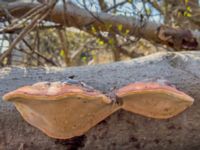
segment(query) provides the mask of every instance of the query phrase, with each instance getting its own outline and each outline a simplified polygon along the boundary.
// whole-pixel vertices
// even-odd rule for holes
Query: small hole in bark
[[[168,143],[171,144],[173,143],[172,140],[168,140]]]
[[[140,149],[141,147],[140,143],[137,143],[135,146],[135,148]]]
[[[67,78],[74,79],[75,77],[75,75],[71,75]]]
[[[160,140],[158,139],[154,139],[154,142],[157,144],[159,144]]]
[[[131,142],[137,142],[139,140],[134,136],[133,135],[130,139]]]
[[[77,150],[81,147],[84,147],[86,139],[86,136],[84,135],[76,137],[69,139],[64,140],[62,139],[57,139],[55,140],[55,144],[66,145],[68,150]]]

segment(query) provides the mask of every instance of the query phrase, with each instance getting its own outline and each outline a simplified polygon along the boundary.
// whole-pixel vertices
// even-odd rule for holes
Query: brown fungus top
[[[30,98],[36,100],[58,100],[63,98],[67,96],[69,97],[72,96],[77,95],[81,97],[81,96],[88,97],[88,99],[95,97],[103,98],[103,101],[106,103],[111,103],[111,100],[98,91],[96,90],[87,89],[87,88],[80,85],[76,85],[59,82],[38,82],[38,83],[28,86],[26,86],[19,88],[4,95],[3,98],[4,100],[9,101],[13,99],[14,98],[25,98],[29,99]]]
[[[177,95],[178,96],[184,97],[183,98],[183,100],[194,101],[194,99],[188,95],[183,92],[178,90],[173,86],[166,85],[157,83],[158,82],[139,82],[135,83],[131,83],[121,88],[116,92],[117,96],[119,96],[119,97],[127,95],[131,93],[146,92],[150,92],[154,93],[156,91],[160,91],[160,93],[172,93]]]

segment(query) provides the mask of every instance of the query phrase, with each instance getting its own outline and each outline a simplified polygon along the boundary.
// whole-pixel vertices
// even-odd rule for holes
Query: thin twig
[[[24,38],[23,40],[24,44],[34,53],[38,55],[38,56],[42,58],[47,62],[48,62],[53,65],[56,66],[58,65],[50,59],[49,59],[41,54],[37,51],[34,50]],[[29,54],[30,54],[30,53],[29,52]]]
[[[50,10],[48,11],[44,14],[39,15],[34,18],[29,26],[26,26],[24,29],[11,44],[9,48],[3,53],[0,55],[0,62],[2,62],[5,57],[12,52],[12,50],[21,39],[28,33],[33,29],[34,29],[34,28],[37,24],[37,22],[39,22],[45,18],[48,14]]]

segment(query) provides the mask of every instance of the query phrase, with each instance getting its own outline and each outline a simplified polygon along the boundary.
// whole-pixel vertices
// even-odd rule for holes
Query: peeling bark
[[[84,81],[87,84],[105,93],[109,93],[113,88],[117,89],[131,82],[141,81],[147,79],[163,78],[175,85],[180,90],[192,96],[195,100],[194,104],[188,109],[181,114],[173,118],[165,120],[159,120],[143,117],[139,115],[124,111],[118,111],[110,116],[90,130],[85,135],[69,140],[56,140],[48,137],[37,129],[31,126],[26,122],[22,118],[11,103],[7,103],[0,100],[0,149],[10,150],[17,149],[38,149],[43,150],[48,149],[52,150],[56,149],[60,150],[73,149],[94,149],[98,150],[107,149],[127,149],[136,150],[140,149],[147,150],[185,150],[200,149],[199,140],[200,142],[200,91],[200,52],[183,52],[181,53],[160,53],[126,62],[119,62],[111,64],[83,67],[61,68],[3,68],[0,71],[0,95],[24,85],[32,84],[39,81],[62,81],[72,77],[76,80]]]

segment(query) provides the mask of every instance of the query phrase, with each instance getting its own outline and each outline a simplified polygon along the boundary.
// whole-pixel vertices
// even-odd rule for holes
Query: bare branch
[[[63,20],[63,15],[62,15],[64,10],[63,5],[56,5],[54,9],[52,11],[51,15],[47,16],[46,20],[52,21],[59,24],[68,26],[69,27],[73,26],[82,30],[86,30],[87,32],[92,29],[91,28],[91,22],[93,27],[97,30],[102,31],[109,31],[113,32],[117,34],[121,32],[125,32],[126,30],[130,30],[129,35],[131,35],[137,37],[141,37],[149,41],[153,41],[157,43],[162,43],[163,45],[163,41],[159,38],[157,34],[157,30],[158,30],[160,25],[155,23],[156,22],[151,22],[147,21],[146,23],[141,25],[141,21],[133,17],[129,17],[113,15],[107,13],[101,12],[102,13],[91,12],[79,7],[76,5],[68,1],[67,3],[66,1],[66,7],[64,19]],[[38,4],[20,3],[13,3],[8,6],[8,11],[9,9],[10,13],[16,17],[22,16],[23,12],[29,10],[34,7],[38,5]],[[124,26],[123,27],[122,31],[118,32],[118,26],[120,25]],[[198,44],[197,45],[194,49],[200,49],[199,39],[197,39]],[[0,16],[3,16],[4,14],[1,10],[0,12]],[[195,38],[196,34],[194,35],[192,34],[193,38]],[[110,24],[111,28],[107,28]],[[88,27],[85,25],[89,25]],[[183,47],[186,48],[188,47]]]

